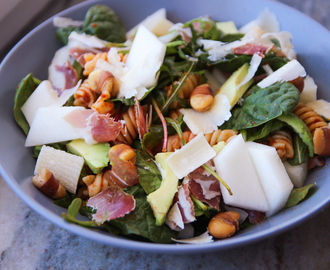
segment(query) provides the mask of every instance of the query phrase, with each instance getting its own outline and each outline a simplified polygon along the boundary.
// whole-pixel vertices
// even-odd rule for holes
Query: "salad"
[[[294,206],[304,199],[314,184],[304,185],[309,170],[325,164],[324,158],[330,155],[329,103],[316,98],[317,86],[299,62],[291,40],[292,34],[281,30],[275,14],[268,10],[263,11],[257,19],[238,29],[233,21],[217,21],[207,17],[200,17],[184,23],[173,23],[167,19],[165,9],[158,10],[127,32],[117,14],[109,6],[97,5],[89,9],[83,22],[57,17],[54,21],[56,36],[63,45],[56,53],[48,68],[48,79],[42,81],[30,74],[21,80],[16,92],[14,110],[15,119],[27,136],[25,146],[33,147],[33,154],[37,159],[32,183],[46,195],[54,199],[54,203],[69,210],[61,215],[67,221],[86,227],[101,228],[115,234],[126,235],[132,239],[162,243],[203,243],[230,237],[238,231],[262,222],[284,208]]]

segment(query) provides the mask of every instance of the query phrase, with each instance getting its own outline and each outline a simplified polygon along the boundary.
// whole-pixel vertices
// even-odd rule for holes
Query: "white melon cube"
[[[307,178],[308,170],[308,164],[307,162],[297,165],[293,166],[288,163],[290,162],[284,161],[283,163],[288,174],[294,186],[298,188],[302,187]]]
[[[225,181],[232,191],[233,195],[230,195],[226,188],[221,183],[220,185],[222,194],[225,204],[232,206],[250,210],[255,210],[265,212],[269,211],[269,206],[265,194],[254,166],[245,142],[241,134],[232,139],[228,143],[214,159],[216,170],[220,177]]]
[[[58,94],[56,90],[54,90],[50,82],[51,81],[46,80],[42,81],[39,85],[34,91],[23,105],[21,109],[26,119],[30,126],[31,126],[32,123],[34,118],[37,111],[40,107],[46,107],[51,105],[54,103],[58,96]]]
[[[307,75],[304,80],[304,87],[302,92],[300,96],[300,101],[306,104],[307,103],[312,102],[317,100],[317,86],[314,81],[313,78]]]
[[[261,183],[267,199],[269,207],[269,210],[265,213],[268,217],[273,215],[284,207],[292,190],[293,185],[287,173],[285,168],[274,147],[269,146],[253,142],[247,142],[246,145]]]
[[[64,187],[67,190],[71,193],[75,194],[81,170],[84,164],[84,160],[82,157],[68,153],[64,151],[55,149],[51,147],[44,145],[41,149],[37,161],[34,173],[38,175],[43,168],[47,168],[54,176]]]
[[[81,134],[80,129],[75,128],[62,118],[75,110],[85,110],[85,108],[76,106],[74,107],[45,107],[39,108],[31,125],[30,130],[26,139],[25,145],[26,147],[47,144],[59,142],[67,141],[75,139],[82,138]]]
[[[180,179],[186,176],[191,172],[198,168],[211,159],[216,155],[216,153],[209,144],[202,133],[199,133],[195,138],[185,145],[180,149],[175,151],[172,155],[169,156],[166,160],[168,164],[176,176]]]

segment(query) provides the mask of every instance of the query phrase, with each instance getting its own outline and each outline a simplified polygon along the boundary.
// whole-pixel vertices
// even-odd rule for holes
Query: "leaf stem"
[[[205,164],[203,164],[202,167],[210,173],[218,180],[223,184],[228,191],[230,195],[234,195],[233,194],[230,188],[217,173],[208,166]]]
[[[157,103],[153,97],[151,100],[151,101],[154,107],[154,108],[158,115],[162,123],[163,128],[164,132],[164,140],[163,145],[162,152],[166,152],[167,146],[168,133],[167,130],[167,124],[165,119],[160,109],[159,108]]]

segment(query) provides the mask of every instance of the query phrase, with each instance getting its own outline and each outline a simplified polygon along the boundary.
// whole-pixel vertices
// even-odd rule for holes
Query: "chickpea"
[[[213,102],[213,95],[211,90],[208,84],[204,84],[197,86],[192,92],[190,96],[190,103],[191,107],[197,111],[202,112],[208,110],[211,106]]]
[[[239,229],[239,225],[238,220],[240,216],[237,212],[233,211],[228,211],[226,212],[222,212],[214,216],[210,221],[208,226],[208,230],[210,234],[216,238],[223,239],[228,238],[234,234]]]

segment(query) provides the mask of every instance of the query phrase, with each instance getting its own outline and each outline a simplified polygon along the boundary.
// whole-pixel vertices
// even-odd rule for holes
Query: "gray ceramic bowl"
[[[313,196],[292,209],[284,210],[261,224],[240,232],[230,239],[199,245],[168,245],[147,243],[134,241],[97,230],[86,229],[72,224],[66,223],[60,216],[63,209],[55,205],[35,188],[31,183],[35,162],[31,154],[33,149],[24,147],[25,136],[16,123],[13,116],[13,101],[17,85],[24,76],[31,72],[39,79],[47,79],[47,68],[55,52],[62,45],[56,40],[51,18],[31,32],[16,45],[1,64],[0,71],[0,80],[1,84],[0,93],[0,142],[0,171],[8,185],[33,209],[59,226],[71,232],[94,240],[109,245],[143,251],[173,253],[180,253],[207,252],[236,247],[252,243],[281,233],[300,224],[315,215],[327,206],[330,200],[330,181],[326,178],[330,174],[329,161],[323,168],[312,172],[306,182],[317,182],[317,191]],[[196,17],[207,15],[222,21],[234,20],[239,27],[256,18],[262,10],[267,7],[277,15],[283,30],[290,31],[293,35],[293,41],[301,63],[315,80],[319,88],[319,98],[330,100],[329,88],[330,82],[330,41],[330,34],[328,30],[300,12],[277,2],[257,0],[215,0],[193,1],[186,0],[176,1],[169,0],[164,2],[147,0],[135,1],[131,0],[111,1],[88,1],[64,11],[59,15],[82,20],[89,7],[97,3],[108,4],[117,12],[124,22],[127,30],[160,7],[166,7],[168,18],[174,22],[184,22]]]

